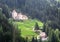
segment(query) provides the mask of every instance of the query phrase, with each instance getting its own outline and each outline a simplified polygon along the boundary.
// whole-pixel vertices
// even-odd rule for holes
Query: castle
[[[27,20],[29,18],[27,16],[22,14],[23,13],[17,13],[16,10],[13,10],[12,13],[12,18],[15,20]]]

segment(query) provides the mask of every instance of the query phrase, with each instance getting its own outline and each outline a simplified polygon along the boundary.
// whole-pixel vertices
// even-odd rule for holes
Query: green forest
[[[60,42],[60,0],[0,0],[0,42]]]

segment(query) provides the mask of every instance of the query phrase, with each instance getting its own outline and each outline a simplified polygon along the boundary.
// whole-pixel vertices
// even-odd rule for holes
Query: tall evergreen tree
[[[25,42],[28,42],[28,38],[27,36]]]
[[[40,29],[37,22],[36,21],[34,30],[39,30]]]
[[[37,37],[35,37],[35,42],[38,42]]]
[[[35,42],[35,38],[33,37],[32,36],[32,41],[30,42]]]
[[[10,11],[9,7],[5,4],[3,4],[2,9],[2,13],[5,14],[6,17],[9,18],[10,18]]]
[[[46,26],[44,22],[43,28],[43,32],[45,32]]]

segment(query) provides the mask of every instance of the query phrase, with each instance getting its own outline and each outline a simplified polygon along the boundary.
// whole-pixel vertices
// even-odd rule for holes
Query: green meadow
[[[41,29],[43,27],[43,23],[41,21],[34,19],[33,20],[31,19],[23,21],[15,22],[18,26],[18,29],[21,29],[21,36],[25,38],[25,37],[32,38],[30,37],[35,36],[36,38],[37,34],[33,31],[33,27],[34,28],[36,21]]]

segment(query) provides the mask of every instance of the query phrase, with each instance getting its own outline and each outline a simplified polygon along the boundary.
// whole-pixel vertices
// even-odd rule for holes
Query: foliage
[[[33,35],[35,38],[37,35],[33,30],[34,26],[36,22],[38,23],[39,27],[43,27],[43,23],[42,22],[35,19],[28,19],[28,20],[16,22],[15,20],[14,24],[15,22],[18,26],[19,31],[21,28],[21,36],[24,38],[29,37],[27,38],[31,40]]]
[[[47,20],[50,20],[52,22],[48,24],[51,24],[51,26],[54,30],[56,28],[60,29],[60,26],[59,26],[60,25],[60,17],[59,17],[60,15],[59,14],[60,3],[59,0],[57,1],[57,0],[50,0],[48,1],[48,0],[37,0],[37,1],[36,0],[0,0],[0,4],[4,5],[3,9],[4,9],[3,11],[3,13],[7,13],[7,15],[9,15],[8,13],[9,13],[9,10],[8,7],[13,10],[14,9],[20,10],[20,12],[24,13],[29,16],[33,19],[33,18],[36,18],[44,22],[47,22]],[[9,16],[6,16],[9,17]],[[7,6],[9,6],[7,7]],[[5,8],[7,8],[5,9]],[[7,10],[7,11],[6,10]],[[6,11],[6,12],[5,11]],[[57,21],[56,21],[57,20]]]
[[[35,38],[33,37],[31,42],[35,42]]]
[[[60,31],[59,30],[60,30],[60,1],[59,0],[57,1],[57,0],[0,0],[0,6],[2,8],[2,10],[0,10],[0,37],[1,39],[0,40],[1,40],[1,42],[12,42],[12,41],[15,42],[15,38],[17,42],[20,42],[21,41],[21,42],[25,42],[25,40],[22,37],[20,37],[20,35],[22,36],[33,35],[33,34],[36,35],[33,31],[31,31],[33,27],[30,27],[30,26],[33,26],[33,25],[35,22],[33,20],[31,21],[30,19],[29,21],[26,22],[26,21],[25,22],[16,22],[19,25],[17,27],[14,26],[13,25],[12,23],[10,24],[11,21],[10,20],[8,21],[8,19],[6,19],[10,17],[10,9],[14,10],[13,9],[17,9],[18,10],[19,9],[19,11],[21,11],[22,13],[25,13],[26,15],[30,16],[32,19],[36,18],[44,22],[44,27],[43,27],[43,31],[46,32],[46,34],[48,35],[49,38],[48,42],[60,42],[60,33],[59,33]],[[40,25],[40,22],[38,22],[39,25],[42,26],[42,24]],[[32,42],[34,42],[34,38],[32,39]],[[15,30],[16,28],[18,28],[19,30]],[[29,32],[28,34],[27,32]],[[53,41],[54,39],[55,41]],[[59,29],[59,30],[56,29]],[[21,31],[18,31],[21,30]],[[21,35],[20,32],[21,32]],[[13,40],[12,40],[13,37]],[[52,29],[52,28],[54,28]],[[17,36],[15,37],[15,36]],[[33,21],[33,22],[32,22]],[[27,23],[27,24],[26,24]],[[22,24],[22,25],[21,24]],[[38,27],[38,26],[37,26]],[[23,31],[23,32],[22,32]]]
[[[0,21],[0,42],[23,42],[24,38],[23,38],[19,35],[22,35],[20,33],[21,31],[17,29],[16,25],[15,25],[11,22],[9,22],[5,15],[2,13],[2,10],[0,10],[0,18],[1,16]]]
[[[36,21],[34,30],[40,30],[40,29],[37,22]]]
[[[59,30],[56,29],[56,30],[53,30],[52,28],[49,28],[49,31],[48,31],[48,37],[49,39],[48,39],[48,42],[59,42],[60,39],[59,38]],[[56,32],[58,33],[56,34]],[[57,32],[58,31],[58,32]]]

